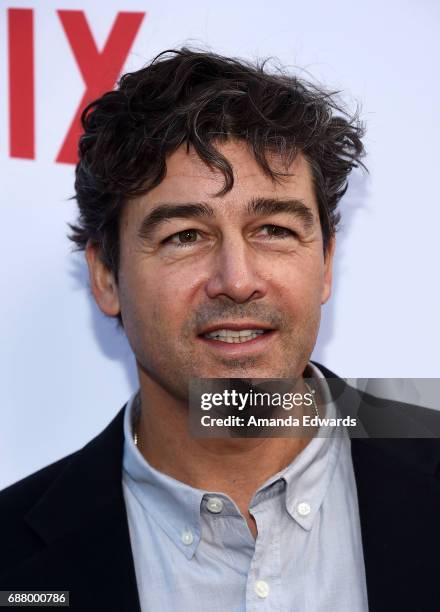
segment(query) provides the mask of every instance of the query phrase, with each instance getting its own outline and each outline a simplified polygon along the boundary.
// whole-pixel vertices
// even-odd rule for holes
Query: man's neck
[[[229,496],[237,505],[247,519],[251,533],[256,534],[254,522],[248,511],[249,504],[255,491],[270,477],[286,467],[306,446],[311,438],[223,438],[219,439],[191,437],[188,426],[188,410],[187,405],[173,398],[154,382],[141,376],[141,412],[137,430],[139,450],[152,467],[190,486],[203,490],[221,492]]]

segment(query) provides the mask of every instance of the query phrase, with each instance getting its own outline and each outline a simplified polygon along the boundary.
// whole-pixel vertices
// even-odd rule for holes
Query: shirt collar
[[[294,459],[291,463],[278,473],[272,476],[258,489],[251,503],[256,503],[260,495],[276,482],[282,480],[286,483],[285,505],[288,513],[302,528],[309,531],[320,509],[333,474],[339,457],[343,437],[348,435],[343,427],[332,427],[325,433],[321,427],[318,433]],[[313,378],[315,386],[319,392],[326,410],[325,418],[336,418],[338,414],[323,373],[314,364],[308,363],[308,370],[309,378]]]
[[[224,494],[197,489],[179,481],[153,468],[143,456],[134,443],[132,425],[137,407],[136,393],[128,401],[124,416],[124,430],[123,477],[126,484],[141,505],[184,553],[187,558],[191,558],[194,554],[201,537],[201,524],[200,515],[204,496],[215,495],[228,499]],[[280,489],[272,485],[285,481],[285,502],[288,513],[303,529],[310,530],[321,506],[339,456],[342,434],[334,429],[326,436],[316,435],[288,466],[268,479],[255,493],[250,505],[255,505]],[[317,367],[310,363],[309,370],[324,400],[326,408],[326,417],[331,418],[336,416],[336,408],[331,398],[324,376]],[[191,532],[191,544],[185,543],[185,536]]]
[[[124,416],[124,431],[123,476],[124,481],[143,508],[166,533],[188,558],[192,557],[200,540],[201,533],[200,516],[200,508],[205,491],[197,489],[179,481],[157,470],[148,463],[134,443],[132,425],[137,405],[137,392],[130,399],[127,405]],[[188,544],[188,533],[192,542]]]
[[[287,483],[286,492],[286,508],[293,519],[302,527],[307,530],[311,530],[314,521],[321,507],[330,482],[335,470],[340,453],[342,439],[345,429],[333,427],[325,433],[321,427],[315,436],[287,468],[283,476]],[[330,391],[323,374],[314,364],[308,363],[308,371],[313,379],[325,406],[325,418],[333,418],[337,417],[337,409],[331,397]]]

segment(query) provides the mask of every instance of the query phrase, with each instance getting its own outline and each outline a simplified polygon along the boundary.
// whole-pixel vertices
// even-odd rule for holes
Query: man
[[[81,450],[10,487],[0,497],[2,536],[0,588],[12,590],[70,590],[70,607],[76,610],[273,610],[324,611],[433,610],[439,607],[434,593],[439,535],[436,519],[440,510],[439,481],[440,450],[436,440],[384,440],[349,438],[345,429],[326,437],[194,438],[188,428],[189,384],[195,378],[288,378],[313,380],[328,417],[357,410],[358,396],[336,378],[337,394],[324,378],[335,378],[330,371],[309,361],[318,333],[321,306],[330,297],[338,201],[346,190],[348,174],[363,156],[362,128],[329,94],[298,80],[227,58],[184,49],[159,56],[149,67],[123,77],[117,90],[107,93],[84,110],[75,187],[81,216],[72,233],[77,246],[85,249],[93,295],[105,315],[119,318],[137,360],[140,389],[105,430]],[[435,420],[430,411],[424,412],[418,432],[435,430]],[[404,412],[392,405],[392,417],[407,427]],[[367,435],[375,428],[367,417],[360,424]],[[368,406],[382,415],[383,402]]]

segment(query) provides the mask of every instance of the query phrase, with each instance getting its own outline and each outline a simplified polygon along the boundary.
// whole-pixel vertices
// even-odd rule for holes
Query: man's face
[[[321,305],[329,298],[333,242],[324,258],[322,236],[309,165],[300,154],[289,169],[290,176],[277,185],[265,175],[244,143],[231,141],[217,147],[232,164],[235,181],[232,191],[221,197],[215,195],[223,186],[223,174],[208,168],[193,151],[182,147],[168,158],[166,176],[162,183],[146,195],[129,202],[122,213],[120,229],[120,267],[116,298],[128,339],[135,354],[142,375],[151,378],[175,398],[186,399],[190,377],[214,378],[243,377],[256,378],[301,376],[317,338]]]

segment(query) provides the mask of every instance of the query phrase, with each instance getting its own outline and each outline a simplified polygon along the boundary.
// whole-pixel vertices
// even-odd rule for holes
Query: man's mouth
[[[269,330],[257,329],[246,329],[242,330],[222,329],[218,329],[202,335],[203,337],[209,339],[216,340],[220,342],[232,343],[236,344],[248,342],[267,332]]]
[[[229,345],[244,345],[241,350],[250,350],[254,352],[262,349],[274,334],[276,330],[265,323],[247,320],[249,321],[220,321],[207,326],[199,331],[199,337],[214,349],[216,347],[231,352],[235,355],[240,349],[236,346],[233,347]]]

